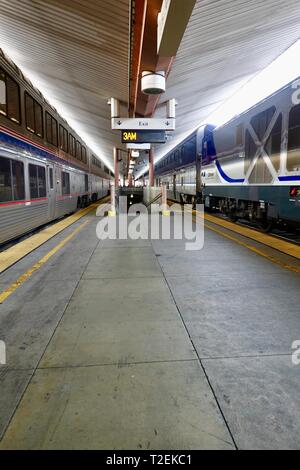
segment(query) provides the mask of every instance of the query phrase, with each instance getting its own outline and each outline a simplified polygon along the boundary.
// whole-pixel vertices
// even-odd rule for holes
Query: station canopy
[[[124,106],[121,112],[126,113],[129,101],[131,17],[135,1],[125,0],[63,0],[1,0],[0,25],[0,46],[38,88],[60,113],[104,162],[113,168],[113,146],[120,146],[120,133],[110,130],[110,112],[107,102],[110,97],[118,98]],[[300,0],[221,0],[197,0],[169,74],[166,93],[161,96],[155,115],[159,117],[165,112],[163,105],[170,98],[177,98],[177,128],[169,142],[157,149],[158,155],[164,153],[211,114],[224,101],[256,74],[266,67],[300,38]],[[149,4],[158,0],[148,0]]]

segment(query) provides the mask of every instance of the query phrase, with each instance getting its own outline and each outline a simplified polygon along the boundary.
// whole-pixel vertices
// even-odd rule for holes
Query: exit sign
[[[165,143],[166,141],[166,135],[165,131],[145,130],[123,130],[122,133],[122,143],[141,143],[139,144],[146,143]]]

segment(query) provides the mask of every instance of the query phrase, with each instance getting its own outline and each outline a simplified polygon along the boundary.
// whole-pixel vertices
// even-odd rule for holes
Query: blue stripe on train
[[[279,181],[283,181],[281,182],[288,181],[300,181],[300,175],[292,175],[290,176],[280,176],[278,177]]]
[[[245,181],[245,179],[234,179],[230,177],[225,173],[220,164],[218,160],[216,160],[216,165],[218,170],[220,174],[224,180],[230,183],[244,183]],[[279,175],[278,180],[282,182],[293,181],[300,181],[300,175],[292,175],[288,176],[280,176]]]
[[[220,164],[218,160],[216,160],[216,165],[219,172],[223,179],[228,182],[233,183],[242,183],[246,180],[244,179],[234,179],[230,177],[225,173]]]
[[[74,164],[64,160],[61,158],[32,144],[27,143],[20,138],[9,135],[2,131],[0,131],[0,140],[18,149],[21,149],[34,155],[45,158],[49,160],[55,161],[65,165],[67,165],[80,170],[83,171],[80,167]]]

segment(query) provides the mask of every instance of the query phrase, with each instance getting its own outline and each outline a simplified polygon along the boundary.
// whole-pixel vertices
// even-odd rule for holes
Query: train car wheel
[[[235,222],[233,223],[237,222],[238,218],[236,214],[237,213],[232,212],[228,214],[228,216],[231,222]]]
[[[260,231],[264,232],[262,233],[267,233],[271,231],[273,227],[273,221],[267,220],[265,221],[261,221],[258,223]]]

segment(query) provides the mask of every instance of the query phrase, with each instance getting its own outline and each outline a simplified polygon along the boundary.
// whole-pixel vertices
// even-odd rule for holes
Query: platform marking
[[[300,260],[300,247],[295,244],[289,242],[284,240],[279,239],[270,235],[262,233],[250,228],[241,226],[225,220],[219,219],[209,214],[205,214],[205,219],[210,222],[214,224],[219,225],[227,229],[258,242],[278,251],[295,258]]]
[[[80,210],[64,219],[57,222],[9,248],[0,253],[0,274],[10,267],[15,264],[27,255],[70,226],[96,208],[110,196],[106,196],[96,203],[93,204],[86,208]]]
[[[295,258],[300,260],[300,246],[284,240],[278,238],[271,235],[265,234],[258,231],[253,228],[245,227],[236,224],[216,217],[210,214],[205,213],[204,216],[205,220],[229,230],[245,237],[253,240],[259,243],[281,252],[287,255]],[[184,209],[191,213],[195,213],[195,210],[192,211],[188,209]],[[203,215],[198,211],[199,215],[203,217]]]
[[[54,255],[62,248],[80,231],[89,223],[90,223],[92,219],[89,219],[84,222],[71,233],[60,242],[42,258],[34,265],[30,268],[5,290],[0,293],[0,304],[2,304],[9,296],[15,292],[18,287],[19,287],[28,279],[38,270]]]
[[[242,241],[235,237],[219,229],[214,227],[209,223],[205,220],[204,223],[205,227],[214,232],[246,248],[283,268],[298,274],[300,274],[300,267],[290,265],[285,263],[277,258],[273,257],[265,252],[247,243]],[[250,236],[243,234],[244,227],[237,227],[242,230],[233,230],[236,228],[233,223],[227,222],[227,224],[234,227],[234,229],[228,228],[222,223],[214,221],[213,216],[210,216],[211,220],[210,222],[220,226],[226,230],[234,231],[244,237],[249,238],[260,243],[268,246],[275,250],[277,250],[297,259],[299,259],[300,248],[296,246],[297,252],[293,251],[294,254],[292,255],[271,245],[271,242],[265,243],[263,241],[259,241],[258,238],[251,236],[251,232],[255,232],[251,228],[246,230],[250,232]],[[196,211],[194,210],[184,209],[194,215]],[[207,214],[206,213],[203,219],[208,219]],[[264,236],[268,237],[267,235],[263,234],[256,234]],[[288,242],[283,241],[284,244],[288,245]],[[192,217],[194,221],[197,222],[196,218]],[[202,213],[199,215],[203,217]],[[271,240],[272,238],[270,235],[269,237]],[[294,245],[290,244],[293,247],[294,249]]]
[[[300,268],[285,263],[276,258],[275,258],[261,250],[246,243],[242,241],[237,239],[237,238],[226,233],[218,229],[213,227],[205,221],[205,227],[232,241],[233,241],[242,246],[252,251],[261,256],[278,265],[283,268],[294,272],[298,274],[300,274]]]

